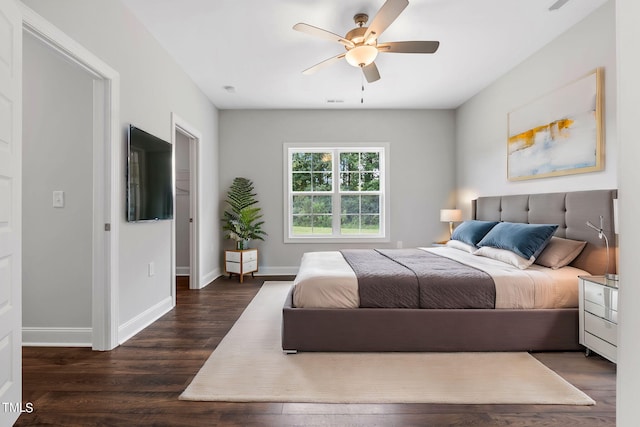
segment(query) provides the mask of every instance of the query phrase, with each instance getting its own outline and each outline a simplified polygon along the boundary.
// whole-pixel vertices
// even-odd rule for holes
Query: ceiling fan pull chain
[[[362,105],[364,101],[363,96],[364,98],[364,76],[361,76],[361,103]]]

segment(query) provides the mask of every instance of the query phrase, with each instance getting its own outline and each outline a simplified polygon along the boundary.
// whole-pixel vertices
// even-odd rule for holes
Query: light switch
[[[64,206],[64,191],[58,190],[54,191],[53,192],[53,207],[56,208],[63,208]]]

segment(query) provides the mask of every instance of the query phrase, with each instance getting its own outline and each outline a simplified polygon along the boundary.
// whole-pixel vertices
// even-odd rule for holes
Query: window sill
[[[384,237],[346,237],[342,238],[330,237],[285,237],[284,242],[286,244],[307,244],[311,243],[316,244],[328,244],[351,243],[386,243],[390,242],[390,238]]]

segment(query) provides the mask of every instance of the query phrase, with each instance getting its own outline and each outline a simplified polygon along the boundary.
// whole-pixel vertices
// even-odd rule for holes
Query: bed
[[[496,279],[496,308],[475,308],[466,301],[456,308],[445,308],[449,302],[429,308],[422,302],[419,289],[417,307],[413,295],[408,302],[393,303],[388,307],[376,307],[376,302],[366,308],[360,307],[361,301],[344,306],[315,306],[301,301],[296,292],[301,276],[316,274],[313,270],[328,268],[320,274],[328,285],[344,289],[344,272],[332,272],[333,263],[323,260],[309,268],[302,266],[283,308],[282,347],[285,352],[311,351],[356,352],[379,351],[561,351],[580,349],[578,341],[577,276],[581,274],[602,275],[608,267],[613,273],[615,264],[615,250],[610,250],[607,257],[604,240],[599,238],[596,232],[586,226],[587,221],[598,223],[599,216],[603,217],[604,231],[607,236],[613,236],[613,199],[617,198],[617,190],[593,190],[573,192],[481,197],[472,203],[472,218],[477,221],[511,224],[557,224],[552,237],[587,242],[579,254],[568,266],[558,270],[568,285],[563,285],[568,290],[565,296],[551,298],[554,302],[535,297],[530,302],[509,301],[498,303],[503,298]],[[465,250],[458,248],[417,248],[402,254],[404,263],[413,262],[414,256],[422,257],[421,251],[441,258],[444,252],[461,257]],[[544,277],[551,269],[534,265],[521,270],[527,276],[539,274]],[[348,261],[349,267],[365,270],[377,263],[370,260],[358,265]],[[531,291],[534,295],[545,294],[543,281],[543,291]],[[475,279],[465,279],[461,281],[475,284]]]

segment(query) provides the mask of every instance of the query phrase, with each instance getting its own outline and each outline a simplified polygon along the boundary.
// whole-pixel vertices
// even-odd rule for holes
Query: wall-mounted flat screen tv
[[[130,124],[128,131],[127,156],[127,221],[134,222],[165,220],[173,218],[173,155],[172,144],[150,134]]]

